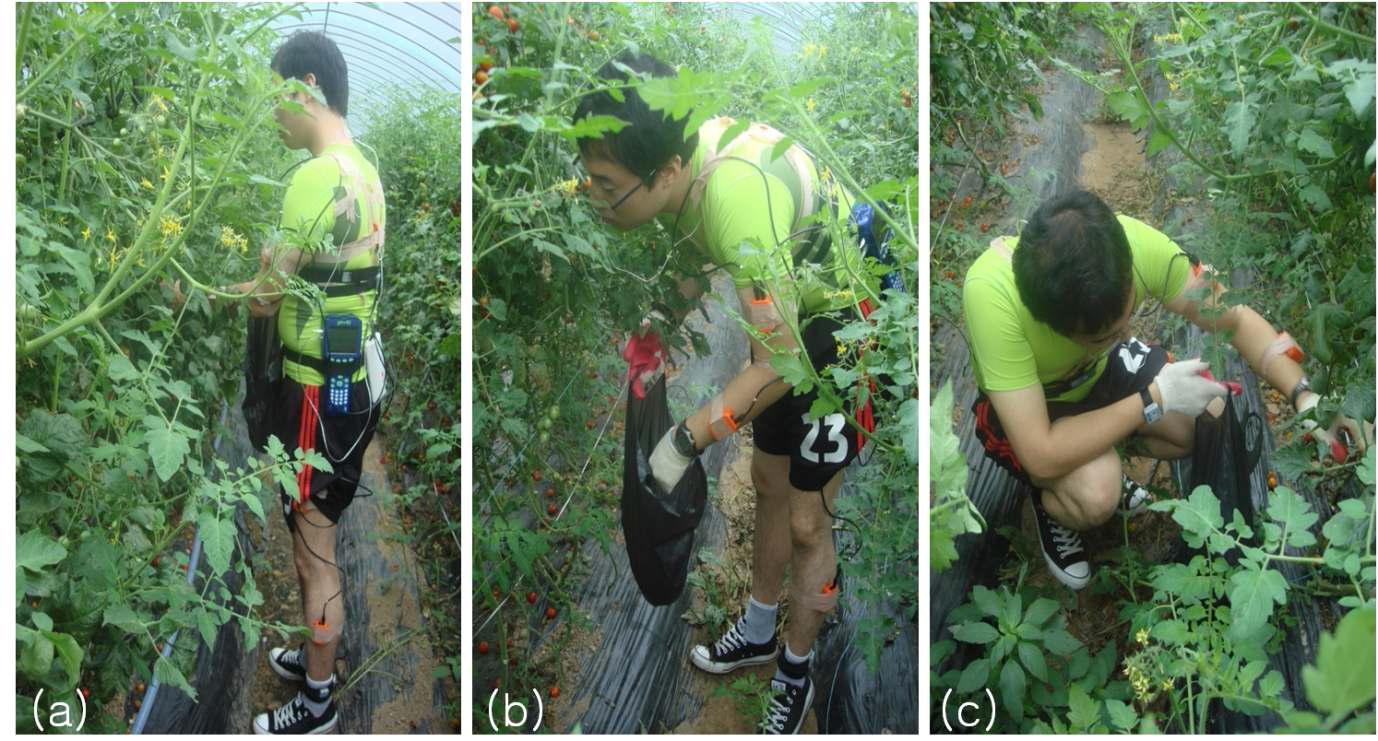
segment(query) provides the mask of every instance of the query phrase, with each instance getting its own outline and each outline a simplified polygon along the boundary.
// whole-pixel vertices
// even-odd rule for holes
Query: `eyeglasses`
[[[614,211],[619,207],[645,184],[645,180],[650,180],[653,181],[659,169],[650,171],[646,179],[639,179],[636,185],[608,208]],[[583,177],[589,177],[586,173]]]

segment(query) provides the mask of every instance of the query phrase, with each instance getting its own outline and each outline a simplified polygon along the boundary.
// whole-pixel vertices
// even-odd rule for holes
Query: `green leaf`
[[[1138,721],[1138,715],[1130,706],[1120,700],[1112,699],[1106,699],[1105,704],[1109,717],[1111,725],[1120,730],[1130,730]]]
[[[1313,129],[1307,128],[1300,135],[1297,142],[1297,147],[1303,151],[1309,152],[1323,159],[1332,159],[1336,156],[1333,148],[1328,140],[1316,133]]]
[[[1374,97],[1375,79],[1375,74],[1371,71],[1366,74],[1361,74],[1345,87],[1345,95],[1356,117],[1362,117]]]
[[[587,138],[592,139],[598,139],[609,133],[617,133],[629,125],[626,121],[607,115],[595,115],[583,118],[568,128],[560,131],[561,136],[571,140]],[[538,119],[527,120],[519,117],[518,124],[523,128],[533,132],[542,126]],[[533,124],[537,129],[529,129]],[[533,118],[526,114],[522,115],[528,118]]]
[[[1315,540],[1309,530],[1318,520],[1318,515],[1312,511],[1304,499],[1287,487],[1280,486],[1270,493],[1267,509],[1268,517],[1286,528],[1288,545],[1295,547],[1306,547],[1314,544]]]
[[[789,148],[794,145],[794,140],[786,135],[772,147],[769,161],[773,162],[777,160],[787,152]]]
[[[1064,657],[1069,656],[1083,646],[1080,642],[1063,628],[1057,628],[1046,633],[1044,640],[1045,648],[1056,655]]]
[[[145,626],[138,616],[127,604],[116,604],[107,607],[103,614],[103,625],[114,625],[130,635],[141,636],[146,636]]]
[[[1016,718],[1021,718],[1023,714],[1023,706],[1026,683],[1026,678],[1024,673],[1016,662],[1011,660],[1005,662],[1000,672],[999,681],[1000,694],[1005,710]]]
[[[160,655],[154,666],[154,678],[162,683],[179,689],[194,700],[197,696],[196,690],[189,684],[185,677],[171,660]]]
[[[1072,684],[1068,689],[1068,698],[1069,710],[1068,721],[1075,730],[1084,731],[1088,730],[1094,725],[1100,722],[1100,714],[1099,703],[1090,697],[1080,685]]]
[[[987,659],[979,659],[967,665],[962,671],[957,684],[956,691],[964,694],[986,688],[991,670]]]
[[[182,42],[171,30],[166,30],[164,38],[167,49],[180,59],[189,62],[197,62],[197,56],[196,51]]]
[[[950,627],[953,637],[960,641],[976,644],[986,644],[994,641],[1001,636],[996,628],[984,622],[971,622]]]
[[[1230,103],[1225,112],[1228,138],[1230,142],[1232,154],[1241,155],[1248,146],[1256,117],[1254,108],[1247,99]]]
[[[1146,146],[1146,157],[1152,157],[1157,153],[1172,144],[1172,137],[1164,127],[1155,127],[1150,136]]]
[[[145,438],[156,473],[161,481],[167,482],[179,471],[190,449],[186,436],[175,430],[170,426],[160,426],[149,431]]]
[[[1258,688],[1259,695],[1264,698],[1271,699],[1275,699],[1279,697],[1285,685],[1284,677],[1280,672],[1274,670],[1267,673],[1259,683]]]
[[[1031,675],[1045,682],[1048,681],[1046,661],[1040,648],[1035,644],[1027,642],[1020,642],[1018,646],[1017,651],[1020,661]]]
[[[1308,185],[1299,191],[1298,197],[1311,206],[1314,210],[1324,212],[1332,209],[1334,206],[1323,188],[1313,183]]]
[[[1363,706],[1372,705],[1375,698],[1375,609],[1371,606],[1352,610],[1343,617],[1332,634],[1323,634],[1320,639],[1315,665],[1304,667],[1302,675],[1307,697],[1313,706],[1325,713],[1343,715]]]
[[[1289,50],[1282,46],[1278,46],[1271,52],[1258,61],[1260,65],[1269,66],[1285,66],[1293,62],[1293,56]]]
[[[1183,538],[1192,548],[1200,548],[1209,534],[1223,526],[1219,500],[1213,494],[1208,486],[1203,485],[1195,488],[1186,500],[1171,500],[1151,505],[1155,509],[1165,504],[1171,510],[1173,519],[1183,528]]]
[[[39,573],[46,567],[62,561],[67,555],[66,549],[55,540],[34,530],[24,532],[19,538],[16,547],[18,567]]]
[[[219,519],[213,511],[205,511],[198,519],[198,526],[206,559],[213,573],[218,576],[228,571],[235,546],[236,529],[233,522]]]
[[[982,585],[976,585],[972,591],[972,602],[984,614],[991,617],[998,617],[1001,603],[998,595],[993,591]]]
[[[1106,96],[1106,105],[1111,111],[1125,120],[1136,130],[1144,126],[1148,118],[1149,114],[1141,99],[1135,93],[1128,91],[1123,91]]]
[[[1042,625],[1047,623],[1047,618],[1053,617],[1053,615],[1061,605],[1045,596],[1040,596],[1024,613],[1024,623],[1035,625]]]
[[[1285,604],[1287,583],[1284,577],[1274,569],[1245,567],[1231,576],[1229,592],[1232,622],[1229,633],[1232,637],[1241,638],[1251,635],[1271,617],[1275,605]]]
[[[1174,619],[1155,623],[1150,632],[1151,637],[1165,643],[1176,645],[1186,645],[1190,639],[1190,633],[1186,626],[1181,622]]]
[[[736,121],[723,132],[719,139],[718,150],[725,151],[728,145],[742,133],[746,131],[750,126],[750,120],[745,118]]]
[[[47,632],[43,634],[50,640],[56,652],[58,664],[66,675],[64,683],[57,688],[61,691],[69,690],[77,685],[81,677],[81,668],[84,652],[73,636],[63,633]]]
[[[112,355],[107,370],[108,374],[114,381],[135,381],[139,379],[141,375],[128,358],[122,355]]]

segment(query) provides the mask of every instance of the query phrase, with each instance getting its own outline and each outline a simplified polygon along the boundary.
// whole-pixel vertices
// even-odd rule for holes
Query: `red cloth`
[[[631,383],[631,388],[637,399],[645,399],[644,382],[659,368],[664,357],[664,353],[657,332],[649,331],[641,337],[634,334],[629,338],[622,352],[622,357],[628,364],[626,379]]]
[[[314,449],[316,443],[317,423],[316,408],[319,402],[319,386],[303,385],[303,395],[299,418],[298,446],[304,451],[310,451]],[[312,466],[304,465],[297,475],[298,493],[298,504],[304,504],[310,497]]]

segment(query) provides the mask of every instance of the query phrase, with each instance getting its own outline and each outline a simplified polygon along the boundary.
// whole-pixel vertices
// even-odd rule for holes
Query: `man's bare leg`
[[[842,483],[843,475],[840,471],[824,486],[823,495],[827,500],[826,512],[818,492],[806,492],[790,487],[790,531],[793,548],[791,567],[791,592],[796,595],[817,595],[835,578],[837,563],[832,534],[833,521],[828,511],[833,511],[833,503]],[[788,649],[796,656],[806,656],[810,652],[827,613],[800,603],[799,599],[791,598],[790,622],[785,631]]]
[[[768,605],[778,603],[786,567],[790,560],[792,551],[790,524],[790,488],[788,482],[789,456],[768,454],[756,449],[752,452],[751,473],[756,500],[754,518],[751,597],[760,603]]]
[[[322,631],[334,636],[323,644],[309,639],[305,645],[305,662],[308,678],[320,682],[330,678],[334,670],[334,663],[345,615],[339,570],[336,566],[336,544],[337,526],[312,506],[294,512],[294,557],[302,592],[305,623],[308,627],[315,626],[324,619],[325,627]]]

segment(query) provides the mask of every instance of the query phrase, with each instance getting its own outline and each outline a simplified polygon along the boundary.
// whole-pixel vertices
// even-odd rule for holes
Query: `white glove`
[[[693,456],[686,456],[677,450],[673,438],[676,428],[672,427],[660,440],[650,455],[649,462],[653,477],[665,493],[671,492],[687,470],[693,460]]]
[[[1168,412],[1178,412],[1193,418],[1202,414],[1206,407],[1213,399],[1223,397],[1228,393],[1228,389],[1222,384],[1207,379],[1198,374],[1209,369],[1209,365],[1199,359],[1194,359],[1166,364],[1155,379],[1161,396],[1163,411]]]

